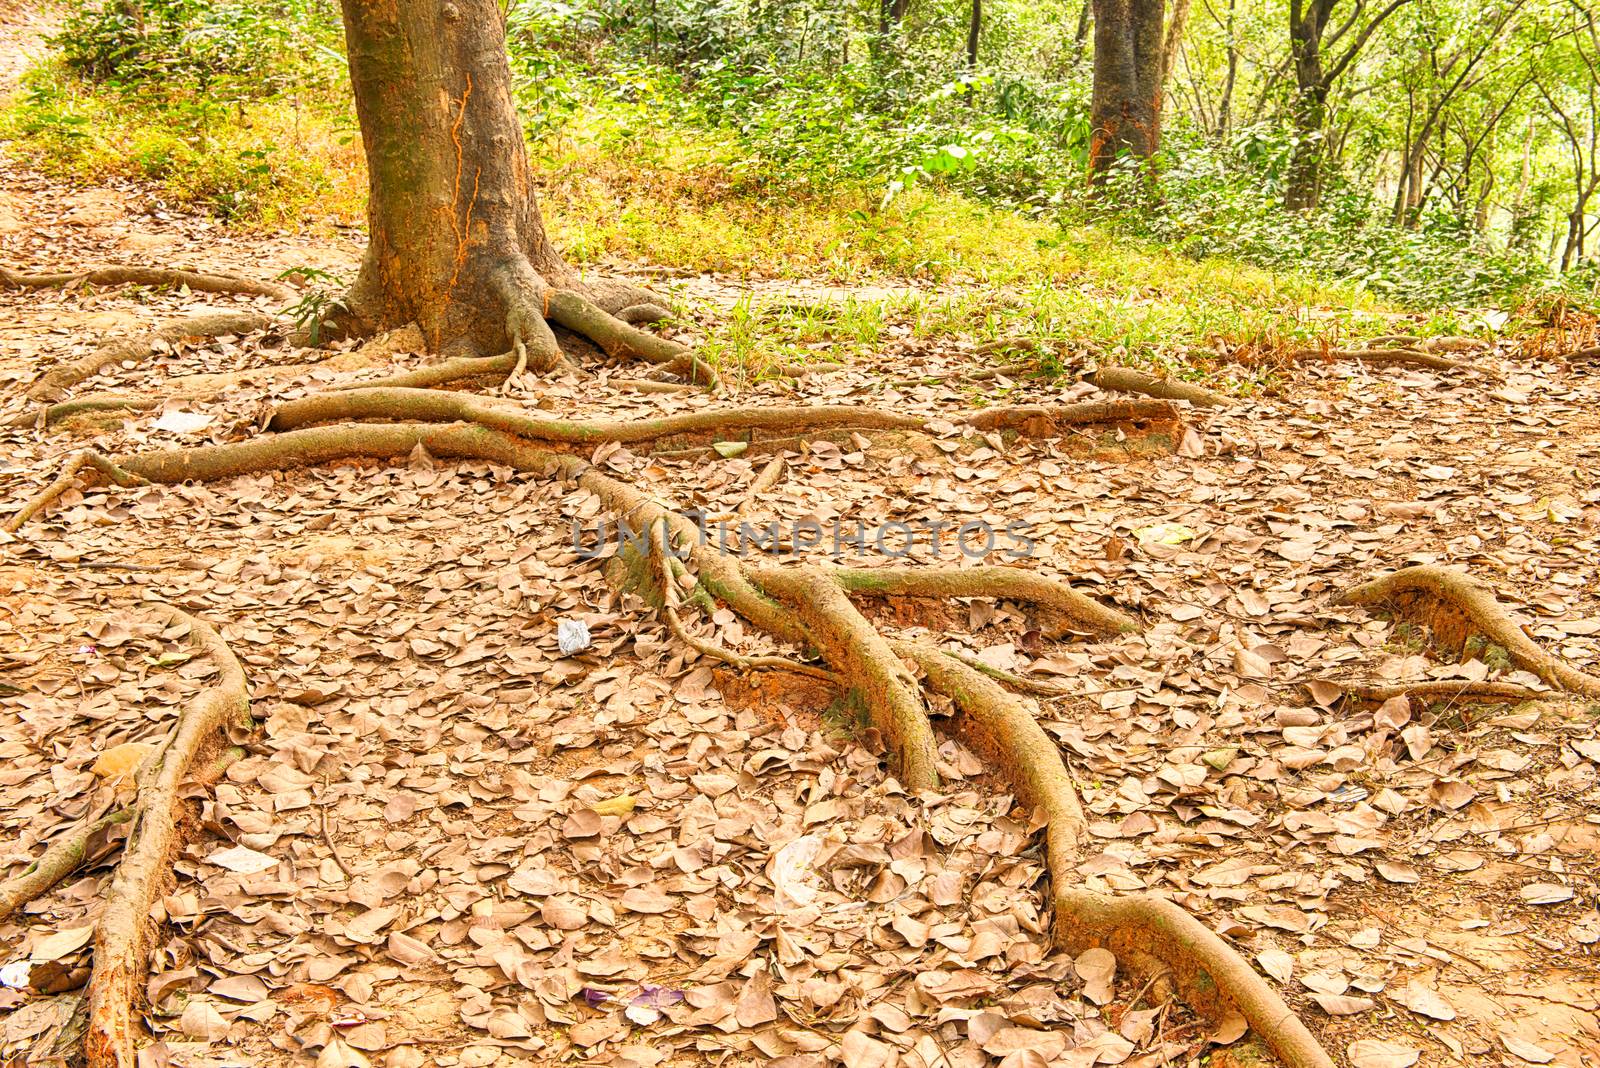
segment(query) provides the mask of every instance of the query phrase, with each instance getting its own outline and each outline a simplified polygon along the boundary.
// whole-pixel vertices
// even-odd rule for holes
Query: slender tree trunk
[[[975,71],[977,67],[978,55],[982,22],[982,0],[971,0],[970,16],[966,42],[966,59],[969,72]]]
[[[1239,59],[1238,45],[1235,36],[1236,0],[1229,0],[1225,29],[1226,43],[1226,74],[1217,113],[1217,135],[1225,138],[1230,131],[1232,117],[1231,113],[1233,92],[1236,84]]]
[[[1164,0],[1095,0],[1094,58],[1090,166],[1091,180],[1100,181],[1119,155],[1126,154],[1146,160],[1153,156],[1159,146],[1163,88],[1161,78],[1163,55]]]
[[[1162,49],[1160,78],[1163,86],[1169,81],[1178,55],[1182,47],[1192,0],[1173,0],[1171,14],[1167,21],[1167,27]]]
[[[1518,183],[1511,210],[1511,219],[1507,243],[1510,248],[1531,248],[1534,237],[1531,224],[1535,219],[1526,214],[1526,205],[1532,178],[1531,160],[1534,141],[1536,116],[1530,112],[1519,174]]]

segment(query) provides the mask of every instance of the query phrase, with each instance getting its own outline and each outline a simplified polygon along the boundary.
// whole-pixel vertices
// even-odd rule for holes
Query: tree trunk
[[[503,353],[522,342],[535,369],[547,369],[561,358],[544,316],[549,288],[582,290],[612,309],[628,300],[619,287],[599,294],[583,286],[551,246],[544,228],[520,123],[514,107],[502,16],[495,0],[342,0],[350,72],[369,173],[369,243],[356,281],[346,299],[353,328],[366,333],[415,322],[431,350],[475,354]]]
[[[1090,180],[1100,181],[1118,156],[1125,154],[1147,161],[1159,147],[1163,87],[1161,79],[1163,57],[1164,0],[1095,0],[1094,55],[1090,157]]]
[[[1290,17],[1291,56],[1296,79],[1296,94],[1292,108],[1295,138],[1286,180],[1285,207],[1292,211],[1312,211],[1319,202],[1329,84],[1322,65],[1321,42],[1326,18],[1333,4],[1314,1],[1303,14],[1299,3],[1292,3]]]
[[[971,0],[970,16],[966,44],[966,54],[968,72],[974,72],[977,67],[978,55],[982,22],[982,0]]]
[[[1239,54],[1235,32],[1236,0],[1229,0],[1228,12],[1225,26],[1226,48],[1226,75],[1217,112],[1217,134],[1224,139],[1230,131],[1232,119],[1232,97],[1237,78]]]
[[[1182,47],[1192,0],[1173,0],[1171,15],[1168,21],[1162,50],[1160,79],[1163,88],[1170,78],[1178,55]]]

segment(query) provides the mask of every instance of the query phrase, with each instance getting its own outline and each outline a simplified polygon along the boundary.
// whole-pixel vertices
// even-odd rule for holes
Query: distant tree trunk
[[[880,28],[880,33],[885,36],[895,27],[902,23],[909,8],[910,0],[880,0],[879,8]]]
[[[1126,154],[1148,161],[1159,147],[1162,95],[1164,0],[1094,0],[1094,57],[1090,159],[1090,180],[1100,181],[1119,155]]]
[[[1081,59],[1088,37],[1093,7],[1093,0],[1084,0],[1080,8],[1074,41],[1077,57]]]
[[[369,173],[368,244],[357,278],[346,299],[353,325],[365,332],[416,323],[430,349],[489,355],[507,352],[519,341],[526,345],[536,369],[561,358],[543,313],[551,289],[574,289],[610,305],[625,302],[627,287],[619,287],[606,298],[578,279],[547,240],[520,124],[514,108],[501,11],[494,0],[390,1],[342,0],[348,62]]]
[[[982,0],[971,0],[970,16],[966,42],[966,59],[969,72],[976,70],[977,66],[982,19]]]
[[[1290,26],[1291,60],[1296,80],[1296,94],[1291,109],[1296,138],[1286,179],[1285,206],[1291,210],[1308,211],[1316,207],[1320,199],[1324,158],[1324,141],[1331,87],[1353,62],[1380,24],[1409,0],[1392,0],[1359,29],[1350,43],[1330,64],[1324,64],[1324,44],[1331,48],[1355,28],[1364,6],[1359,0],[1348,19],[1326,39],[1330,18],[1340,0],[1312,0],[1308,6],[1301,0],[1290,0]]]
[[[1226,43],[1226,73],[1217,113],[1217,134],[1221,137],[1226,137],[1230,130],[1232,119],[1232,98],[1237,79],[1239,56],[1237,41],[1235,35],[1236,0],[1229,0],[1226,23],[1224,27]]]
[[[1161,68],[1161,82],[1163,86],[1169,81],[1178,55],[1182,47],[1192,0],[1173,0],[1172,12],[1167,22],[1167,28],[1162,49]]]
[[[1323,140],[1326,125],[1329,84],[1322,65],[1321,43],[1326,21],[1336,0],[1315,0],[1303,10],[1301,0],[1290,0],[1290,40],[1296,87],[1292,110],[1295,140],[1286,180],[1285,205],[1290,211],[1310,211],[1319,202]]]
[[[1509,248],[1531,248],[1534,237],[1532,224],[1537,218],[1537,212],[1528,211],[1527,202],[1531,184],[1532,170],[1531,162],[1536,128],[1536,115],[1530,112],[1516,191],[1511,209],[1511,219],[1507,243]]]

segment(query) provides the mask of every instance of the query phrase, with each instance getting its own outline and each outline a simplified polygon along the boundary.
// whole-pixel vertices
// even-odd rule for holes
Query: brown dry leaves
[[[0,782],[9,873],[70,824],[117,803],[117,785],[96,763],[153,743],[207,670],[135,610],[144,597],[172,599],[220,624],[249,671],[262,730],[214,791],[195,790],[198,835],[177,861],[148,996],[148,1022],[178,1063],[453,1065],[714,1063],[728,1056],[855,1068],[1144,1064],[1201,1054],[1212,1031],[1174,1007],[1135,998],[1141,984],[1111,955],[1051,953],[1038,836],[966,749],[946,746],[947,794],[915,800],[886,775],[870,735],[850,741],[819,717],[825,700],[730,702],[714,673],[571,549],[571,524],[600,520],[595,499],[488,466],[417,459],[394,470],[346,465],[215,485],[79,493],[0,551],[0,655],[22,693],[0,699]],[[1568,1062],[1596,1032],[1592,968],[1599,746],[1590,716],[1412,700],[1365,706],[1346,699],[1337,679],[1531,679],[1490,657],[1453,664],[1389,622],[1328,607],[1331,592],[1385,566],[1439,560],[1472,566],[1522,610],[1533,637],[1591,667],[1599,660],[1595,380],[1542,365],[1509,365],[1503,386],[1339,365],[1300,370],[1293,395],[1196,417],[1180,455],[1144,455],[1114,435],[1021,444],[953,434],[928,442],[822,441],[797,454],[755,518],[1024,521],[1038,546],[1028,565],[1146,614],[1148,633],[1107,643],[1048,642],[1026,608],[977,600],[947,613],[883,614],[885,627],[957,646],[997,666],[1072,682],[1076,696],[1039,709],[1084,786],[1093,832],[1078,873],[1092,889],[1171,894],[1235,941],[1359,1068],[1406,1068],[1416,1055]],[[663,462],[611,448],[598,461],[661,494],[718,514],[742,502],[763,457]],[[93,924],[102,863],[0,928],[9,961]],[[629,413],[710,403],[553,383],[522,398],[556,411]],[[89,385],[146,388],[163,376],[276,358],[257,346],[224,342]],[[57,464],[63,439],[7,431],[9,501]],[[48,1024],[44,991],[0,990],[5,1044],[17,1050]],[[951,368],[968,355],[905,338],[883,357],[887,378]],[[0,297],[34,315],[130,308],[119,293]],[[252,426],[263,395],[240,388],[205,406],[219,441]],[[149,412],[95,434],[111,453],[177,440]],[[725,610],[689,625],[744,653],[772,647]],[[849,401],[875,380],[871,368],[804,382],[806,400]],[[963,402],[963,390],[927,386],[894,391],[884,402],[941,413]],[[594,645],[563,657],[557,624],[585,621]],[[1018,385],[1023,395],[1073,400],[1091,387]],[[62,949],[56,981],[70,983],[87,951]],[[36,352],[12,347],[4,371],[20,381]],[[291,393],[337,377],[321,370],[276,388]],[[58,334],[48,352],[68,359],[82,350]]]

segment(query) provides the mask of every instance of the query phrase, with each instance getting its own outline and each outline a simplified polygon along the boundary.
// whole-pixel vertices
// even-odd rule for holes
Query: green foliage
[[[251,0],[89,0],[72,7],[53,41],[66,67],[92,80],[130,86],[154,79],[206,88],[223,83],[233,92],[264,97],[293,84],[333,77],[342,66],[335,9],[321,0],[285,0],[272,4]]]
[[[1091,197],[1084,180],[1089,136],[1090,59],[1075,38],[1079,0],[987,1],[978,65],[964,56],[968,0],[919,0],[899,25],[881,23],[879,0],[510,0],[505,19],[520,110],[541,165],[552,177],[557,230],[576,260],[625,255],[721,270],[976,279],[1059,278],[1068,254],[1053,246],[1078,227],[1164,245],[1183,261],[1224,260],[1290,270],[1410,307],[1516,303],[1543,292],[1592,297],[1600,275],[1592,248],[1558,277],[1551,235],[1572,208],[1573,176],[1594,121],[1589,37],[1571,32],[1571,5],[1534,3],[1508,22],[1481,0],[1413,0],[1375,37],[1353,72],[1369,89],[1334,99],[1330,130],[1315,134],[1328,160],[1320,208],[1303,216],[1281,208],[1294,135],[1288,109],[1292,84],[1264,74],[1284,49],[1282,12],[1265,0],[1230,0],[1195,13],[1170,90],[1157,181],[1128,169]],[[335,5],[321,0],[70,0],[55,66],[35,73],[0,122],[37,164],[66,174],[136,174],[233,222],[271,225],[315,208],[358,219],[361,178]],[[1393,162],[1431,113],[1428,186],[1416,204],[1390,204]],[[1445,76],[1481,52],[1492,59],[1457,92]],[[1218,97],[1230,54],[1238,73],[1225,114]],[[1527,135],[1482,137],[1498,125]]]
[[[1240,130],[1222,144],[1181,127],[1170,134],[1159,162],[1160,196],[1151,198],[1145,177],[1132,167],[1114,175],[1104,198],[1083,206],[1111,227],[1163,242],[1180,254],[1196,259],[1221,254],[1269,267],[1299,269],[1357,284],[1379,296],[1417,307],[1511,301],[1561,284],[1547,265],[1517,248],[1495,247],[1441,207],[1425,214],[1416,228],[1388,226],[1381,208],[1366,190],[1335,181],[1325,190],[1318,212],[1302,214],[1284,210],[1282,184],[1290,146],[1282,129],[1269,125]]]
[[[88,87],[58,65],[33,70],[0,117],[0,136],[12,139],[20,154],[48,174],[97,180],[117,174],[152,181],[175,202],[202,206],[228,222],[271,225],[303,220],[333,195],[348,196],[351,175],[340,172],[326,152],[308,151],[313,136],[327,130],[317,113],[294,99],[225,101],[198,89],[173,86],[161,93],[142,93],[129,89]]]

